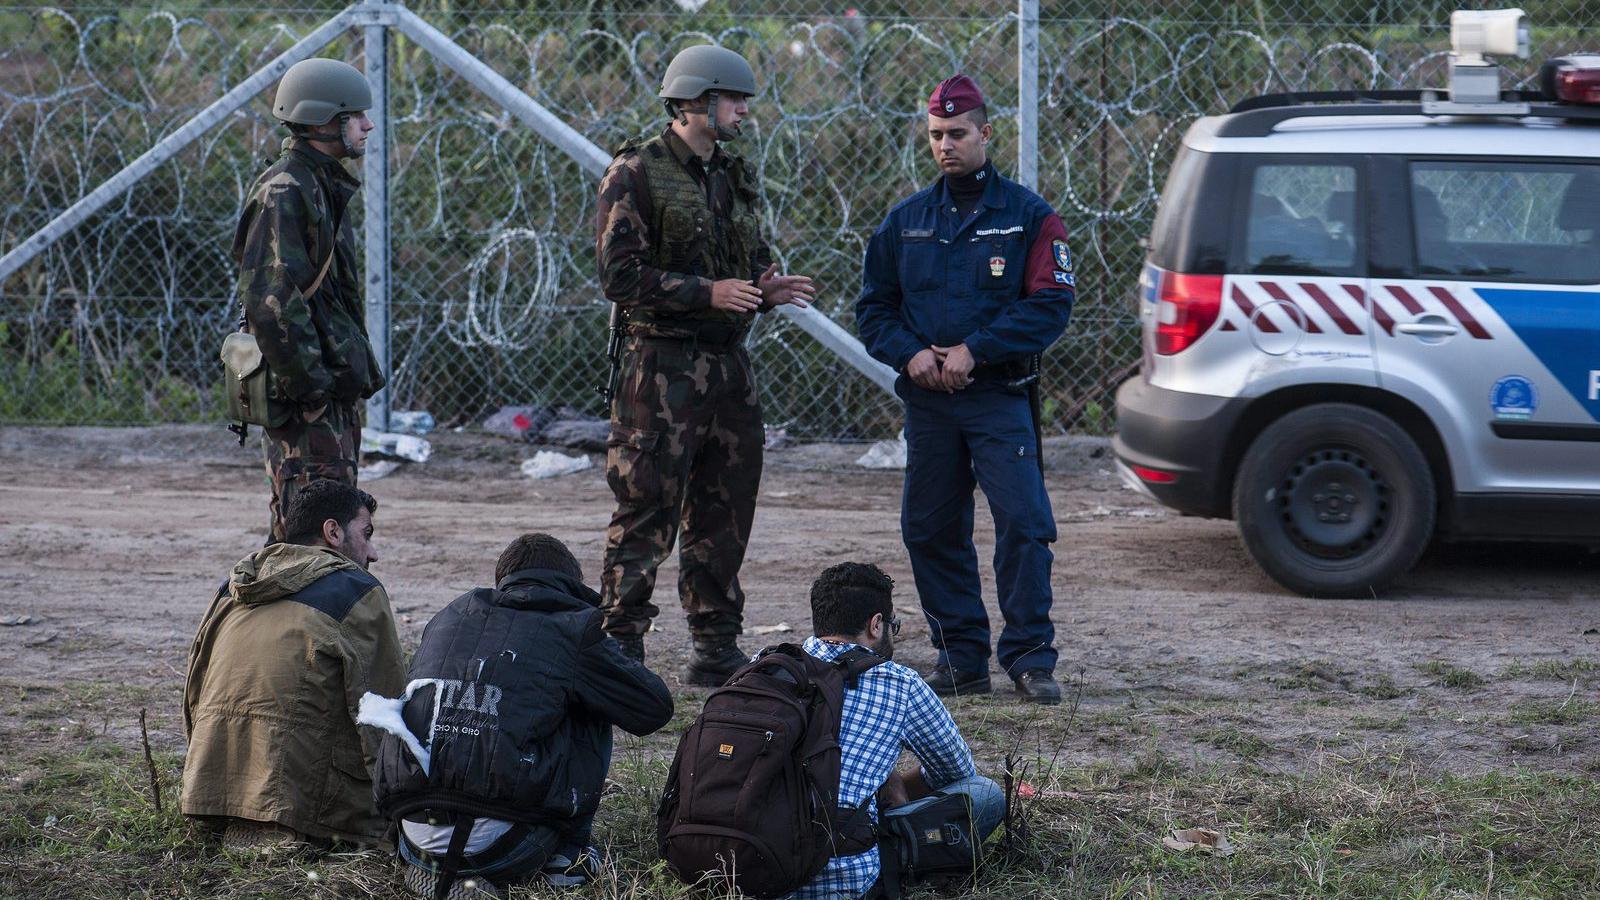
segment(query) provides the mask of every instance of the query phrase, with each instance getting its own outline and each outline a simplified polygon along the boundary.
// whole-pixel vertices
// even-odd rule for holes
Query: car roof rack
[[[1371,90],[1367,91],[1323,91],[1271,94],[1248,98],[1234,105],[1217,130],[1218,137],[1264,137],[1270,135],[1280,123],[1293,119],[1321,117],[1459,115],[1494,117],[1533,117],[1600,122],[1600,107],[1553,102],[1539,91],[1504,91],[1501,102],[1521,105],[1502,112],[1483,106],[1473,112],[1428,110],[1423,107],[1437,96],[1435,91],[1409,90]]]

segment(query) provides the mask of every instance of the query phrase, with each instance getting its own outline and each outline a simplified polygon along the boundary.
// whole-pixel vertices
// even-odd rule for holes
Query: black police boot
[[[624,654],[637,662],[644,663],[645,656],[643,635],[614,635],[613,639],[619,644]]]
[[[686,684],[704,687],[721,687],[735,671],[748,662],[748,656],[741,651],[732,635],[695,637],[693,653],[683,672],[683,679]]]
[[[1024,672],[1014,678],[1017,692],[1023,699],[1044,705],[1056,705],[1062,701],[1062,690],[1050,671],[1045,669],[1032,669]]]
[[[957,671],[947,663],[940,663],[934,670],[924,677],[924,681],[940,696],[960,696],[989,693],[992,689],[989,673],[986,669],[980,672]]]

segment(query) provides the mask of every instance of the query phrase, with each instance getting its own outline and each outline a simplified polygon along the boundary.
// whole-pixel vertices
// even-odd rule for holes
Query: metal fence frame
[[[585,173],[598,180],[611,162],[608,154],[483,62],[396,0],[361,0],[342,10],[172,132],[0,258],[0,283],[195,141],[277,81],[289,67],[318,53],[348,29],[359,28],[363,35],[374,106],[369,113],[375,124],[363,162],[365,285],[368,325],[373,349],[384,371],[390,370],[390,303],[392,282],[389,218],[388,51],[390,30],[397,29],[575,161]],[[1018,73],[1023,102],[1019,140],[1019,181],[1031,188],[1037,184],[1038,0],[1018,0]],[[891,394],[896,373],[870,356],[858,339],[818,310],[787,305],[780,310],[827,349]],[[368,401],[368,423],[386,431],[390,427],[390,393],[386,388]]]

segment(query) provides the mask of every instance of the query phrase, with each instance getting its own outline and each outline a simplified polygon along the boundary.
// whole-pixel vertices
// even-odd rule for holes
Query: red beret
[[[942,118],[953,117],[984,105],[985,101],[977,84],[968,76],[958,74],[941,82],[930,95],[928,108],[931,115]]]

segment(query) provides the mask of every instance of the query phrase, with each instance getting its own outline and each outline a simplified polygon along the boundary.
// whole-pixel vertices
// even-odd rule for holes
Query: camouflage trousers
[[[263,429],[263,444],[267,476],[271,486],[269,543],[285,540],[283,517],[291,500],[299,488],[319,479],[333,479],[356,485],[359,459],[361,420],[361,404],[357,401],[336,401],[328,404],[320,416],[309,423],[298,412],[284,427]]]
[[[605,474],[618,503],[607,533],[601,589],[606,631],[613,635],[643,635],[660,609],[651,602],[658,567],[669,555],[681,529],[679,598],[692,632],[700,636],[736,635],[741,632],[744,595],[737,580],[750,536],[763,461],[764,430],[750,359],[742,347],[710,352],[684,341],[634,337],[627,345],[613,411]]]

